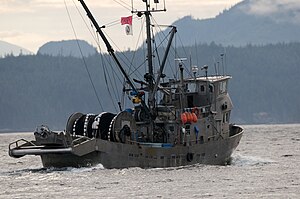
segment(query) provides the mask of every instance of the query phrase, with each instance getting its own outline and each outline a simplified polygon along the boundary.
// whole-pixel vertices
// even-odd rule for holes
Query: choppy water
[[[244,126],[245,133],[237,150],[234,154],[232,166],[213,166],[197,165],[193,166],[162,169],[143,169],[139,168],[119,169],[105,169],[100,165],[90,168],[43,169],[39,157],[31,156],[15,159],[8,156],[8,144],[18,138],[24,137],[28,139],[34,138],[31,134],[18,133],[8,134],[0,134],[0,198],[97,198],[300,198],[300,125],[261,125],[257,126]]]

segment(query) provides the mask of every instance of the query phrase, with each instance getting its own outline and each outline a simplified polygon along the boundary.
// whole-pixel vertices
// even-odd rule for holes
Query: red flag
[[[127,24],[132,25],[132,16],[127,16],[129,17],[121,17],[121,25]]]

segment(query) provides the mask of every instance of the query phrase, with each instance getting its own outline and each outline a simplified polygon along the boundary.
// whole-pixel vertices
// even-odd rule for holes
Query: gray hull
[[[195,143],[190,146],[186,146],[176,145],[172,147],[142,144],[143,143],[132,145],[129,144],[115,143],[99,139],[94,139],[87,142],[82,146],[74,147],[70,153],[57,153],[41,154],[42,162],[44,167],[75,167],[92,166],[101,163],[106,168],[125,168],[130,167],[153,168],[173,167],[190,165],[195,164],[224,165],[229,164],[231,157],[231,155],[238,145],[244,131],[240,131],[240,132],[226,139],[213,140],[207,143]],[[92,151],[83,155],[79,154],[84,151]]]

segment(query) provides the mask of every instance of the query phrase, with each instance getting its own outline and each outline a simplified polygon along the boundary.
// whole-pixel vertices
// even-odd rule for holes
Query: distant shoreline
[[[27,133],[25,134],[29,133],[33,133],[34,132],[26,131],[10,131],[0,130],[0,134],[14,134]]]

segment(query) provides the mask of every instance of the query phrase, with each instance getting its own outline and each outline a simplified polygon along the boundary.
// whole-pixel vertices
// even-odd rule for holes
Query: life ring
[[[192,110],[192,113],[195,113],[197,117],[198,119],[200,115],[200,110],[196,107],[195,106]]]

